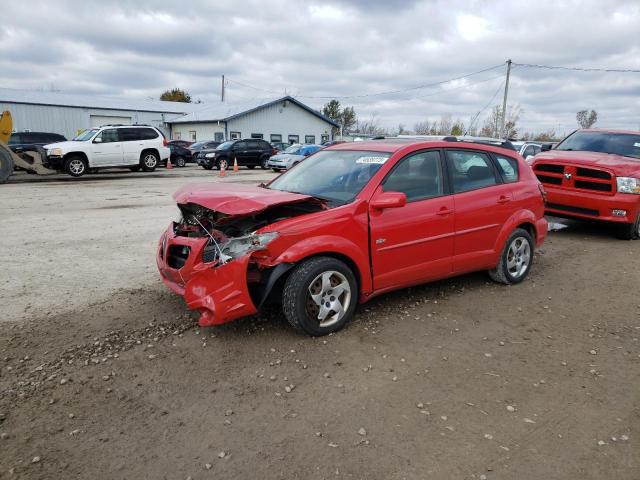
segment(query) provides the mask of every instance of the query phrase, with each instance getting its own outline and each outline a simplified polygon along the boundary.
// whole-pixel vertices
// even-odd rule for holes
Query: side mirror
[[[98,136],[100,137],[96,137],[93,141],[93,143],[102,143],[102,137]]]
[[[541,151],[548,151],[552,149],[553,145],[549,143],[545,144],[542,144],[541,147]]]
[[[406,194],[401,192],[381,192],[376,194],[370,203],[371,207],[380,210],[391,208],[398,208],[402,207],[406,205]]]

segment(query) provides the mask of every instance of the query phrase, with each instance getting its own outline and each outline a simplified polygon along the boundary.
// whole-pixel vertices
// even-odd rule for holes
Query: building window
[[[256,139],[263,139],[264,135],[259,133],[252,133],[251,136],[251,138]]]
[[[241,132],[232,132],[234,131],[230,132],[230,139],[233,140],[241,139]]]
[[[224,133],[222,132],[215,132],[214,135],[214,140],[218,142],[223,142],[224,140]]]
[[[305,135],[305,144],[315,144],[315,135]]]
[[[292,144],[296,144],[299,143],[299,135],[289,135],[288,138],[288,143]]]
[[[329,141],[329,136],[328,134],[324,134],[322,135],[321,136],[321,143],[324,143]]]
[[[270,141],[273,142],[282,142],[282,135],[278,134],[271,134],[270,137]]]
[[[189,136],[191,141],[195,142],[196,140],[196,131],[189,131]]]
[[[181,132],[175,132],[173,136],[173,139],[178,140],[182,139],[181,138]]]

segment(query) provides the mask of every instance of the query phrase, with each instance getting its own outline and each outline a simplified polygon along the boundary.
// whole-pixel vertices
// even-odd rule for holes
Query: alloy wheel
[[[307,313],[313,318],[317,318],[320,327],[328,327],[340,321],[349,308],[351,300],[351,289],[347,278],[340,272],[334,270],[324,272],[315,277],[307,289],[308,292],[306,306]]]
[[[79,175],[83,174],[85,169],[85,165],[83,161],[79,159],[72,159],[69,163],[69,171],[74,175]]]
[[[144,165],[148,168],[155,168],[157,163],[157,160],[155,155],[151,154],[147,154],[146,156],[145,154],[143,161]]]
[[[526,238],[522,237],[515,237],[509,246],[507,254],[507,261],[506,263],[509,274],[515,279],[519,278],[528,270],[531,260],[531,248]]]

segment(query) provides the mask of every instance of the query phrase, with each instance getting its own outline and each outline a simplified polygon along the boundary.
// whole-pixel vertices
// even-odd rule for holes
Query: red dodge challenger
[[[218,325],[254,313],[267,302],[279,302],[290,325],[311,335],[323,335],[341,329],[353,316],[356,305],[388,291],[478,270],[488,270],[492,279],[509,285],[523,281],[531,269],[535,248],[543,242],[548,231],[544,215],[544,190],[530,168],[514,150],[490,142],[452,139],[389,139],[334,145],[315,154],[266,185],[257,186],[223,183],[186,185],[174,195],[181,213],[180,221],[172,222],[161,237],[157,252],[157,265],[165,285],[184,297],[188,307],[200,313],[200,326]]]
[[[597,129],[586,129],[575,131],[554,148],[535,157],[532,166],[537,177],[543,184],[547,193],[546,211],[552,215],[564,217],[603,221],[618,224],[620,237],[626,239],[640,239],[640,132]]]

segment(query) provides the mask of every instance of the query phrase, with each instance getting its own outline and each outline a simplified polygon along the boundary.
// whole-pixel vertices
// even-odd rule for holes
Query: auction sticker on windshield
[[[359,157],[356,161],[357,164],[384,164],[388,158],[387,156],[366,156],[364,157]]]

